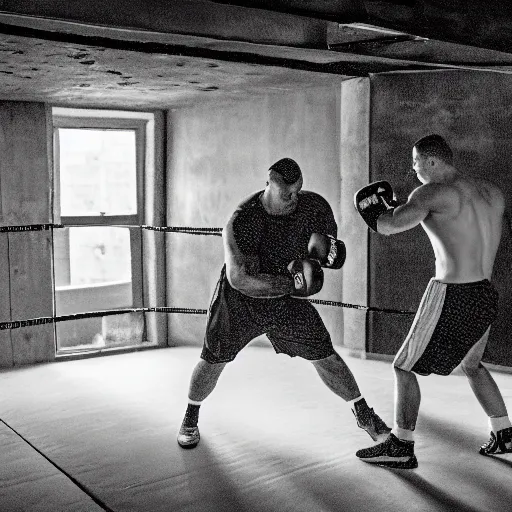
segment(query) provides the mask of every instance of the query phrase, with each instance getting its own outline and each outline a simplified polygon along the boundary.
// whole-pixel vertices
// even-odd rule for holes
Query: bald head
[[[301,170],[299,166],[293,159],[289,158],[283,158],[274,163],[269,169],[269,171],[273,171],[281,176],[282,180],[286,185],[290,185],[296,183],[300,179],[302,175]]]

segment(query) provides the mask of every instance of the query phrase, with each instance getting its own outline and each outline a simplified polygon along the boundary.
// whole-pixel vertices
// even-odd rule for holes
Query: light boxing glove
[[[322,288],[324,280],[324,274],[319,262],[313,259],[305,259],[301,260],[293,260],[288,264],[287,268],[293,278],[294,286],[295,290],[291,294],[292,296],[305,297],[318,293]]]
[[[344,264],[346,257],[346,250],[344,242],[329,235],[317,233],[313,233],[310,238],[308,248],[309,257],[313,259],[317,259],[322,267],[332,269],[340,269]]]
[[[377,232],[377,221],[380,215],[393,210],[398,204],[394,197],[393,189],[387,181],[378,181],[370,184],[357,191],[354,197],[354,205],[356,209],[366,223],[373,231]]]

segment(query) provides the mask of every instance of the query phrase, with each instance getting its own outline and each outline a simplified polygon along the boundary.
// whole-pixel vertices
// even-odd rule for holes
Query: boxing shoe
[[[418,463],[414,451],[414,441],[409,441],[398,439],[395,435],[391,433],[384,442],[375,445],[369,448],[358,450],[355,455],[365,462],[374,464],[380,466],[401,469],[413,469],[418,467]]]
[[[190,449],[196,447],[200,440],[200,435],[199,430],[197,426],[188,427],[182,424],[178,433],[177,440],[179,446],[185,449]]]
[[[391,432],[391,428],[387,426],[383,420],[374,412],[373,408],[369,408],[364,398],[354,404],[352,411],[355,417],[358,426],[366,431],[374,441],[382,441],[387,438],[388,434]]]
[[[483,455],[487,455],[508,453],[512,453],[512,426],[504,429],[500,430],[495,435],[491,430],[490,436],[490,440],[480,447],[479,453]]]

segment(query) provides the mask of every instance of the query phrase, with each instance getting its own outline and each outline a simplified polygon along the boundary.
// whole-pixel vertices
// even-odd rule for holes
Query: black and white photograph
[[[0,9],[0,512],[512,512],[512,136],[512,3],[475,0],[137,0],[3,0]]]

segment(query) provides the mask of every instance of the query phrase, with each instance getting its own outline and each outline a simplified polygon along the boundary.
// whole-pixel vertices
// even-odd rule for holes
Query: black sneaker
[[[487,455],[508,453],[512,453],[512,427],[509,427],[498,431],[496,436],[491,430],[490,436],[491,436],[488,442],[481,446],[479,453],[483,455]]]
[[[418,467],[418,463],[414,451],[414,441],[399,440],[392,432],[385,441],[369,448],[358,450],[355,455],[365,462],[381,466],[400,469],[413,469]]]
[[[200,435],[199,430],[197,426],[188,427],[182,424],[177,437],[177,441],[180,447],[187,449],[190,449],[196,447],[200,440]]]
[[[374,412],[373,408],[369,408],[364,399],[362,399],[354,404],[354,408],[352,411],[355,417],[358,426],[366,431],[374,441],[384,441],[388,436],[391,431],[391,428],[387,426],[383,420]]]

